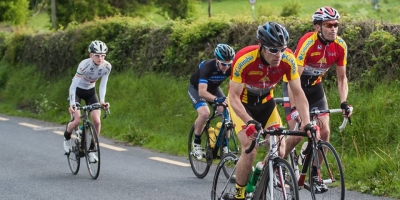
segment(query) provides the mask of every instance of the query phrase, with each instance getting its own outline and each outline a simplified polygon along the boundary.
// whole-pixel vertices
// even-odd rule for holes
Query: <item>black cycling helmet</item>
[[[265,46],[270,47],[278,47],[287,46],[289,42],[289,35],[286,29],[281,25],[277,23],[273,22],[268,22],[263,25],[258,27],[257,34],[257,38],[259,42],[260,43]]]
[[[227,61],[229,61],[233,60],[235,56],[235,52],[233,48],[226,44],[218,44],[216,48],[215,47],[214,55],[218,60]]]
[[[106,44],[104,42],[97,40],[93,41],[92,41],[88,48],[89,53],[93,53],[106,54],[108,52],[108,48]]]

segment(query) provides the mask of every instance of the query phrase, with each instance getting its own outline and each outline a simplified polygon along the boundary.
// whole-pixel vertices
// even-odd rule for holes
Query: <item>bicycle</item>
[[[259,146],[269,142],[269,151],[264,161],[264,165],[262,168],[254,189],[254,192],[248,192],[247,187],[251,184],[250,177],[246,188],[246,200],[254,199],[255,200],[292,199],[299,200],[299,194],[297,182],[294,172],[290,164],[285,160],[279,157],[277,152],[280,140],[276,141],[276,136],[285,135],[307,136],[307,133],[303,131],[291,131],[284,128],[278,128],[280,129],[268,130],[260,130],[257,135],[256,139],[252,141],[251,146],[245,150],[245,153],[250,153],[256,145]],[[238,156],[234,154],[227,154],[219,163],[215,172],[211,194],[211,200],[222,199],[234,199],[236,192],[235,184],[236,180],[235,178],[236,164],[238,160]],[[260,141],[260,136],[263,134],[269,134],[269,140],[265,139]],[[221,175],[222,168],[228,171],[229,176]],[[312,136],[316,136],[315,132]]]
[[[317,199],[317,197],[330,199],[336,196],[341,199],[345,199],[345,190],[344,173],[340,159],[334,147],[330,143],[321,140],[317,141],[308,138],[308,142],[303,145],[301,154],[297,154],[296,149],[293,149],[288,156],[289,162],[294,169],[299,188],[304,188],[310,191],[313,200]],[[337,109],[319,110],[315,108],[310,109],[310,116],[311,124],[316,125],[318,119],[318,115],[325,113],[342,113],[342,109]],[[343,118],[343,123],[339,126],[339,131],[343,131],[349,121],[351,125],[351,117]],[[283,99],[277,97],[276,102],[278,104],[283,105]],[[305,182],[307,171],[309,172],[309,179],[308,183]],[[293,130],[298,130],[300,123],[297,122]],[[298,165],[302,165],[301,174]],[[318,162],[321,157],[323,162]],[[313,166],[315,162],[316,166]],[[327,179],[322,179],[323,177]],[[315,195],[320,194],[322,195]]]
[[[100,107],[102,106],[98,103],[81,107],[79,103],[76,103],[76,110],[83,110],[81,117],[83,120],[82,125],[83,129],[80,131],[79,125],[73,132],[70,139],[71,151],[64,154],[67,155],[68,163],[72,173],[75,175],[79,172],[80,164],[80,157],[86,157],[86,162],[89,173],[93,179],[97,179],[99,175],[100,169],[100,150],[97,132],[93,125],[90,121],[88,116],[91,111],[102,108]],[[94,162],[90,162],[89,157],[89,153],[93,153],[97,156],[97,160]],[[105,113],[103,119],[106,118],[107,114],[110,114],[108,109]],[[74,121],[74,114],[72,116],[71,122]]]
[[[201,140],[206,142],[202,142],[202,155],[200,155],[201,159],[197,159],[200,157],[193,149],[192,144],[194,137],[194,124],[189,132],[188,143],[188,154],[191,167],[195,175],[199,178],[203,178],[207,175],[211,165],[212,165],[213,159],[218,159],[223,157],[223,155],[230,152],[235,154],[239,154],[239,149],[236,137],[234,128],[234,124],[232,121],[229,110],[225,104],[221,103],[216,103],[211,105],[212,109],[211,115],[207,118],[205,126],[202,131]],[[215,126],[217,120],[214,119],[222,117],[222,120],[217,122],[221,122],[221,128],[217,134],[214,142],[210,137],[208,131],[210,127]],[[218,106],[223,106],[223,112],[219,113],[217,110]],[[213,149],[211,143],[215,143],[215,147]]]

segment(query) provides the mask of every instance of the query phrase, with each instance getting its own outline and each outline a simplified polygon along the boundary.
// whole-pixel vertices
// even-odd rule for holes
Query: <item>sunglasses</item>
[[[321,25],[326,28],[330,28],[334,27],[337,28],[339,24],[340,23],[335,23],[333,24],[329,23],[325,23]]]
[[[281,48],[281,49],[270,47],[272,48],[263,45],[264,48],[268,50],[268,52],[274,55],[277,55],[280,51],[280,53],[284,53],[285,52],[287,47]]]
[[[219,60],[218,62],[224,67],[231,67],[232,63],[233,62],[227,63],[225,63]]]
[[[100,58],[105,58],[106,56],[106,54],[93,54],[95,57]]]

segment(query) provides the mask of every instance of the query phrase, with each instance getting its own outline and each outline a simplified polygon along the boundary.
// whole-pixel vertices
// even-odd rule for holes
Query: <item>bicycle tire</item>
[[[200,159],[197,158],[193,151],[193,147],[192,145],[194,138],[194,125],[193,125],[190,131],[188,139],[188,155],[192,171],[199,178],[203,178],[207,175],[209,170],[212,163],[212,152],[210,148],[208,148],[209,146],[208,139],[208,135],[207,128],[204,128],[202,134],[201,138],[202,142],[201,147],[202,145],[202,158]]]
[[[233,131],[235,130],[231,130],[229,136],[227,130],[228,129],[224,129],[223,134],[221,138],[225,142],[221,142],[222,145],[219,146],[220,158],[222,158],[229,153],[234,154],[238,156],[239,155],[239,151],[238,144],[237,142],[234,134],[237,134]],[[227,177],[229,176],[229,171],[224,168],[222,169]],[[224,147],[226,146],[228,151],[226,152],[225,153]],[[227,142],[227,146],[226,144]]]
[[[334,147],[328,142],[320,141],[318,144],[318,152],[322,155],[322,159],[320,169],[320,174],[322,179],[325,184],[327,191],[322,192],[316,190],[314,185],[320,185],[320,182],[315,180],[312,176],[313,172],[312,165],[314,158],[310,160],[309,180],[310,188],[311,195],[313,200],[336,199],[345,200],[345,184],[344,175],[340,159]]]
[[[226,199],[234,199],[234,197],[236,193],[236,189],[235,185],[236,183],[235,172],[236,168],[236,164],[238,160],[238,156],[234,154],[230,153],[228,153],[222,158],[218,164],[214,175],[211,193],[211,199],[213,200]],[[229,170],[229,176],[226,176],[224,170]]]
[[[273,164],[273,171],[274,181],[273,186],[274,190],[272,191],[274,199],[288,199],[299,200],[299,192],[296,178],[294,174],[293,170],[291,166],[287,161],[279,157],[274,159]],[[269,199],[270,195],[269,180],[269,168],[268,164],[265,164],[261,173],[255,189],[253,199],[257,199],[264,200]],[[280,184],[283,180],[284,177],[284,184]]]
[[[92,123],[89,122],[84,126],[85,128],[84,132],[85,136],[85,154],[87,166],[89,173],[93,179],[97,179],[99,175],[100,171],[100,160],[101,162],[100,156],[100,152],[99,143],[97,135],[97,132]],[[98,160],[94,162],[90,162],[89,157],[89,153],[94,153],[97,157]]]
[[[72,136],[70,140],[71,151],[67,155],[68,162],[71,172],[75,175],[79,172],[80,166],[80,153],[79,151],[80,147],[80,143],[77,138],[76,136],[75,129],[71,135]]]
[[[297,179],[298,180],[300,176],[300,171],[298,165],[299,165],[297,159],[298,159],[296,154],[296,150],[294,150],[289,153],[288,158],[289,160],[288,161],[292,168],[295,175]]]

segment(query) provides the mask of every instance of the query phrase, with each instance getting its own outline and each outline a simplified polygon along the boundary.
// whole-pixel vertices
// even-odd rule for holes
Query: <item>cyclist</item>
[[[310,108],[316,107],[322,110],[328,109],[328,105],[322,82],[322,78],[327,71],[336,63],[336,69],[338,85],[338,91],[341,104],[340,106],[343,110],[343,114],[346,118],[352,114],[348,111],[351,106],[347,103],[348,87],[348,81],[346,75],[347,53],[347,47],[345,41],[337,35],[339,20],[340,16],[337,10],[331,7],[326,6],[320,8],[313,14],[312,18],[315,28],[315,32],[309,32],[302,36],[298,43],[295,55],[297,64],[299,67],[299,73],[301,76],[301,85],[307,98]],[[292,101],[292,97],[288,88],[293,89],[283,82],[283,91],[285,103],[285,112],[289,127],[293,128],[296,122],[291,117],[291,113],[296,112],[296,103]],[[319,119],[320,135],[322,140],[329,142],[330,133],[329,122],[329,114],[320,114]],[[295,137],[289,137],[286,141],[286,148],[285,155],[288,155],[293,148],[302,140],[302,137]]]
[[[109,75],[111,71],[111,64],[105,60],[106,54],[108,50],[107,46],[104,42],[97,40],[91,42],[88,49],[90,58],[82,60],[79,65],[76,73],[72,80],[69,91],[69,101],[70,105],[69,109],[69,113],[74,115],[74,120],[67,125],[67,128],[64,134],[64,150],[68,153],[71,149],[70,140],[72,131],[80,124],[80,111],[75,109],[77,104],[83,99],[87,105],[99,103],[98,97],[96,93],[95,84],[100,77],[101,81],[99,87],[100,101],[101,106],[106,110],[109,108],[110,104],[105,101],[106,88]],[[100,110],[95,110],[91,112],[93,124],[97,131],[98,136],[99,135],[101,126],[100,118],[101,112]],[[93,152],[89,154],[89,159],[91,163],[99,160]]]
[[[253,125],[258,131],[262,128],[273,128],[281,126],[281,121],[273,96],[273,90],[277,83],[282,79],[283,75],[287,76],[294,95],[297,97],[295,101],[304,103],[298,105],[299,112],[304,119],[305,130],[311,130],[312,126],[309,123],[309,116],[307,100],[300,86],[300,81],[294,56],[291,50],[287,48],[289,41],[289,34],[283,26],[274,22],[268,22],[258,27],[257,34],[258,45],[253,45],[245,47],[238,52],[233,62],[233,66],[229,88],[228,102],[230,106],[231,114],[242,149],[242,153],[236,165],[236,194],[235,199],[245,199],[245,189],[244,189],[252,169],[252,164],[256,155],[256,149],[248,154],[244,152],[250,145],[255,132],[247,135],[245,130]]]
[[[191,77],[188,92],[191,101],[198,114],[198,116],[194,124],[194,129],[195,137],[193,143],[193,155],[200,160],[202,159],[201,138],[202,131],[205,125],[206,120],[210,113],[207,103],[226,103],[226,98],[220,87],[221,83],[230,75],[231,71],[232,60],[235,56],[235,52],[233,48],[226,44],[218,44],[214,51],[214,59],[206,60],[202,61],[199,65],[198,68]],[[223,107],[219,107],[217,111],[222,112]]]

